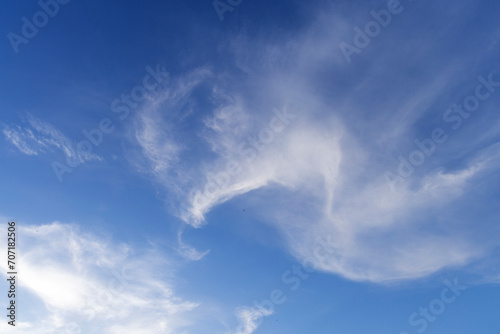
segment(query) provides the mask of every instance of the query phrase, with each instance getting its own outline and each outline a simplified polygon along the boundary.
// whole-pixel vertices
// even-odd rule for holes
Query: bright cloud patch
[[[21,333],[110,333],[178,333],[181,328],[191,325],[185,315],[199,304],[185,301],[177,297],[165,278],[165,271],[170,275],[172,271],[167,260],[162,259],[161,255],[154,251],[139,255],[126,245],[112,242],[84,232],[72,225],[57,223],[47,225],[33,226],[19,229],[23,242],[22,251],[19,255],[19,282],[22,293],[17,302],[22,304],[22,321],[16,330]],[[3,330],[11,329],[2,321]],[[2,273],[8,269],[2,263]]]

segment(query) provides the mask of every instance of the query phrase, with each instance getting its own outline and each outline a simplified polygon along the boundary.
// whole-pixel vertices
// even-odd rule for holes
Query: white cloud
[[[188,148],[184,142],[190,135],[182,131],[181,126],[192,113],[192,103],[191,95],[195,89],[212,75],[208,69],[200,68],[176,79],[172,79],[169,85],[162,91],[148,99],[137,114],[132,125],[132,142],[137,145],[138,151],[130,154],[129,161],[138,168],[141,172],[151,176],[160,184],[178,195],[183,192],[183,185],[189,182],[189,165],[181,161]],[[175,203],[171,203],[169,207],[176,207]]]
[[[53,151],[54,149],[59,150],[69,159],[81,163],[89,161],[102,161],[103,159],[96,154],[80,151],[76,149],[76,143],[73,142],[52,125],[39,119],[29,113],[27,116],[27,126],[23,127],[18,126],[10,127],[4,124],[3,133],[6,139],[19,149],[22,153],[35,156]]]
[[[55,222],[47,225],[18,227],[18,233],[21,237],[22,247],[18,254],[18,306],[22,321],[16,329],[20,333],[32,333],[35,328],[37,333],[81,333],[175,333],[191,324],[188,314],[197,307],[198,303],[185,301],[175,295],[167,279],[174,272],[174,268],[162,255],[153,250],[140,255],[125,244],[115,244],[111,241],[82,231],[74,225],[68,225]],[[2,332],[11,333],[11,327],[2,322],[1,326]],[[2,272],[6,272],[5,264],[1,263]]]
[[[203,137],[218,157],[191,167],[193,189],[180,198],[184,204],[180,217],[193,226],[200,226],[204,221],[205,214],[214,207],[235,197],[259,189],[265,194],[266,189],[280,187],[280,200],[266,199],[259,202],[264,218],[281,230],[288,242],[290,252],[300,259],[310,258],[312,250],[311,241],[323,235],[333,235],[339,257],[317,266],[319,269],[356,280],[381,281],[422,277],[447,267],[467,264],[485,254],[489,249],[473,242],[459,231],[453,232],[453,223],[449,221],[432,226],[428,212],[439,212],[440,208],[450,208],[454,201],[462,199],[472,179],[480,174],[486,165],[473,161],[461,170],[415,175],[405,184],[392,189],[385,183],[384,172],[394,164],[384,162],[382,152],[366,150],[355,135],[349,132],[337,117],[323,115],[320,122],[307,117],[292,123],[274,137],[273,142],[254,150],[255,157],[250,158],[241,154],[240,144],[250,135],[257,136],[259,127],[251,125],[249,112],[242,112],[236,104],[234,112],[215,110],[213,119],[206,123],[212,132],[204,132]],[[226,162],[236,161],[242,170],[223,182],[207,181],[228,172]],[[205,193],[211,183],[214,190],[200,200],[199,195]],[[444,229],[444,235],[439,235],[438,229]],[[259,124],[266,124],[262,116]],[[252,147],[247,143],[244,148]]]
[[[10,128],[5,126],[3,130],[4,136],[23,153],[29,155],[38,155],[42,148],[46,146],[43,142],[36,140],[31,130],[28,129],[24,130],[21,127],[17,126],[14,128]],[[31,146],[24,140],[28,138],[36,142],[40,146],[37,148]]]
[[[256,331],[260,324],[261,324],[264,317],[272,315],[273,311],[264,308],[250,307],[242,307],[237,309],[236,315],[239,320],[241,324],[237,330],[234,334],[250,334]]]
[[[209,254],[210,250],[203,251],[199,251],[193,247],[184,243],[182,239],[183,230],[179,230],[178,235],[178,242],[179,246],[177,250],[180,255],[189,260],[194,261],[198,261],[202,259],[208,254]]]
[[[473,160],[465,169],[454,172],[440,172],[412,180],[392,190],[383,178],[383,170],[376,174],[373,169],[375,164],[340,130],[335,128],[334,122],[323,121],[324,125],[315,124],[301,125],[290,128],[288,134],[283,134],[283,141],[266,147],[254,161],[239,175],[235,177],[225,186],[220,186],[218,193],[210,198],[210,202],[199,204],[194,199],[190,208],[193,216],[202,216],[215,205],[240,194],[261,188],[260,195],[263,199],[254,199],[265,219],[279,228],[288,240],[290,251],[300,259],[310,258],[313,254],[312,241],[324,235],[332,235],[339,257],[318,265],[318,269],[339,274],[352,279],[379,281],[414,278],[430,274],[448,266],[463,265],[484,254],[488,249],[473,242],[454,228],[451,222],[430,224],[431,217],[428,212],[439,212],[440,208],[448,208],[465,194],[469,182],[487,166]],[[276,190],[277,184],[280,201],[267,198],[265,189],[271,187]],[[443,236],[434,229],[441,229],[445,231]]]
[[[326,9],[311,26],[296,35],[239,36],[229,43],[237,67],[247,75],[237,88],[214,78],[211,98],[217,103],[195,121],[162,117],[154,123],[177,129],[164,137],[188,154],[157,155],[158,159],[149,159],[153,166],[168,165],[168,173],[156,173],[156,179],[167,190],[168,202],[178,203],[171,210],[187,223],[197,228],[205,223],[206,215],[215,207],[245,193],[263,219],[279,229],[288,243],[288,250],[300,260],[308,259],[314,251],[314,240],[330,234],[337,256],[324,263],[316,264],[319,269],[355,280],[381,281],[421,278],[445,268],[463,266],[486,256],[499,243],[492,236],[494,216],[484,217],[482,228],[475,237],[470,237],[475,223],[466,219],[462,213],[475,201],[470,192],[488,186],[487,177],[499,168],[494,146],[479,157],[471,154],[497,134],[491,124],[481,127],[480,136],[465,130],[454,133],[435,107],[459,102],[464,97],[461,92],[476,79],[459,69],[478,52],[465,53],[445,63],[426,62],[423,67],[422,59],[435,59],[432,49],[423,45],[417,58],[411,49],[399,47],[398,41],[408,40],[407,30],[387,30],[391,38],[378,38],[359,57],[362,71],[355,64],[347,64],[338,48],[339,41],[353,39],[352,24]],[[444,128],[450,138],[404,183],[390,188],[384,178],[384,172],[397,169],[398,161],[394,158],[415,149],[413,141],[429,135],[421,124]],[[256,139],[268,127],[276,106],[286,106],[291,113],[299,115],[280,131],[273,133],[273,140],[253,146],[250,138]],[[176,110],[187,106],[192,91],[185,89],[183,99],[168,100],[169,93],[154,106],[161,111],[174,102]],[[461,152],[461,146],[451,137],[464,136],[462,141],[468,143],[468,152]],[[149,150],[163,149],[162,139],[155,141]],[[189,141],[184,133],[177,131],[181,127],[191,129]],[[149,117],[149,108],[140,112],[140,117]],[[369,55],[371,66],[363,63],[362,58]],[[235,162],[240,170],[231,174]],[[421,73],[407,76],[422,67]]]

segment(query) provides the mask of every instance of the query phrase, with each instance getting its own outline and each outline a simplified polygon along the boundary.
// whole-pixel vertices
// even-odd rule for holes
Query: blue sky
[[[0,127],[1,233],[6,233],[8,220],[18,221],[19,309],[16,329],[1,321],[1,333],[214,333],[224,334],[277,333],[429,333],[497,333],[500,273],[499,222],[500,118],[499,3],[495,1],[272,1],[251,0],[130,2],[41,0],[4,4],[2,15]],[[7,306],[7,297],[0,298],[0,306]],[[1,276],[5,278],[7,268],[2,264]]]

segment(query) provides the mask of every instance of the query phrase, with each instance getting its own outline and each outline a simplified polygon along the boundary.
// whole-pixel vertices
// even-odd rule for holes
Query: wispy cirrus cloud
[[[236,315],[239,320],[241,324],[233,334],[250,334],[254,332],[259,326],[262,322],[262,318],[272,315],[273,313],[272,311],[264,308],[252,307],[241,307],[236,310]]]
[[[200,251],[193,247],[187,244],[182,240],[183,231],[182,229],[178,231],[177,239],[178,243],[178,245],[177,252],[183,257],[191,261],[198,261],[204,258],[204,257],[210,253],[210,250]]]
[[[479,204],[477,197],[495,187],[488,180],[498,168],[498,131],[492,122],[493,108],[487,101],[471,127],[452,133],[443,113],[449,105],[463,100],[463,91],[476,88],[474,70],[462,71],[463,65],[479,61],[477,52],[465,50],[442,63],[434,59],[435,51],[426,44],[421,45],[421,36],[411,34],[416,18],[399,23],[402,29],[387,29],[384,34],[392,38],[380,38],[364,51],[359,60],[362,70],[343,61],[341,52],[335,49],[339,42],[352,35],[350,18],[337,15],[330,7],[306,28],[293,35],[237,36],[228,46],[236,67],[247,75],[243,84],[235,87],[216,79],[205,83],[214,87],[208,95],[214,102],[203,115],[173,122],[157,112],[162,121],[177,129],[184,126],[191,130],[189,140],[185,140],[185,132],[173,131],[171,141],[191,153],[190,157],[175,153],[176,161],[167,158],[153,159],[153,166],[168,163],[168,172],[157,173],[156,178],[175,202],[171,210],[191,226],[199,227],[206,223],[206,216],[213,208],[239,196],[246,195],[264,220],[278,229],[287,243],[288,251],[301,260],[309,258],[314,249],[313,242],[321,235],[332,235],[338,256],[325,263],[317,264],[318,269],[351,279],[378,282],[420,278],[450,267],[463,267],[486,258],[499,243],[493,236],[498,233],[493,214],[482,216],[482,230],[474,230],[476,222],[466,218],[464,211]],[[450,138],[408,181],[391,188],[387,183],[383,174],[398,164],[397,156],[414,149],[414,140],[428,136],[424,121],[434,127],[442,127]],[[258,137],[275,115],[272,110],[277,106],[286,106],[289,113],[296,116],[264,146]],[[185,98],[172,100],[181,111],[196,94],[193,89],[185,91]],[[167,97],[151,104],[159,111],[170,103]],[[438,44],[441,38],[426,30],[422,35]],[[400,48],[401,42],[413,38],[418,45]],[[434,15],[446,10],[447,4],[435,4]],[[468,17],[465,7],[449,15]],[[493,58],[489,50],[479,59],[485,63]],[[149,109],[145,108],[138,117],[149,117]],[[162,148],[161,140],[151,147]],[[490,43],[486,40],[480,44],[490,48]],[[363,62],[362,57],[370,57],[370,63]],[[495,203],[480,203],[492,208]]]
[[[83,151],[76,150],[76,143],[72,141],[60,131],[51,124],[43,121],[31,114],[26,114],[26,126],[12,126],[4,125],[2,131],[6,140],[13,144],[20,152],[28,155],[35,156],[56,151],[61,151],[68,160],[73,161],[78,161],[78,163],[82,163],[90,161],[102,161],[103,158],[95,154]]]

